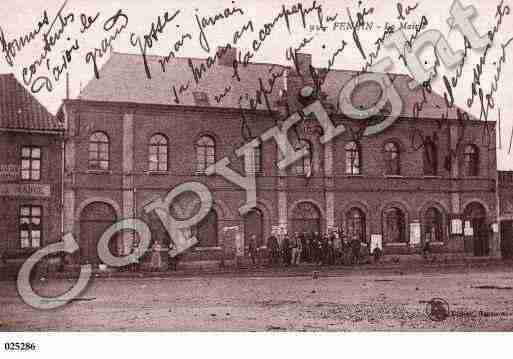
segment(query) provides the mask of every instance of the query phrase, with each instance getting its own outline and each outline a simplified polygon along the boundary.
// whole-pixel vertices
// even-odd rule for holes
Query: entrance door
[[[469,221],[471,226],[473,230],[473,251],[475,256],[487,256],[489,253],[489,231],[486,218],[486,212],[482,205],[478,203],[474,202],[474,203],[469,204],[465,210],[465,219]]]
[[[260,246],[264,243],[263,238],[263,215],[261,211],[255,208],[248,212],[244,217],[244,228],[245,240],[247,244],[252,235],[256,235],[257,240]]]
[[[308,232],[316,232],[321,233],[320,212],[317,207],[313,204],[308,202],[302,202],[297,205],[293,211],[292,216],[292,233],[299,232],[297,233]]]
[[[501,251],[503,258],[513,258],[513,223],[512,219],[507,221],[501,221]]]
[[[109,204],[101,202],[94,202],[85,207],[82,212],[80,218],[80,237],[79,241],[80,245],[80,251],[81,263],[86,263],[95,265],[100,263],[97,251],[97,245],[99,240],[106,229],[116,221],[116,216],[115,211]],[[113,246],[115,240],[110,240],[111,247]],[[111,253],[116,253],[111,248]]]

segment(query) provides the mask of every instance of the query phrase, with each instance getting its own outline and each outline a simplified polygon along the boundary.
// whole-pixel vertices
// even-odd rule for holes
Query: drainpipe
[[[496,208],[497,229],[498,233],[497,232],[498,239],[498,259],[502,258],[502,251],[501,247],[502,241],[502,233],[501,229],[500,212],[500,208],[501,202],[500,204],[499,185],[499,172],[496,168],[495,173],[495,186]]]

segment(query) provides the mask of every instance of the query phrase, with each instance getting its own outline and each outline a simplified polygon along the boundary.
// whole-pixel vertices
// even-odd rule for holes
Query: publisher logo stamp
[[[443,321],[450,316],[449,305],[447,301],[441,298],[433,298],[426,303],[425,312],[428,317],[433,321],[439,322]]]

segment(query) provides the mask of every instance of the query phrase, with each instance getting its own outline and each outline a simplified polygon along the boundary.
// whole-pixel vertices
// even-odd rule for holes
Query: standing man
[[[273,233],[268,239],[268,245],[270,258],[269,259],[270,266],[274,267],[278,265],[279,257],[279,244],[277,239],[275,235]]]
[[[290,252],[290,240],[288,234],[284,234],[284,236],[282,242],[282,248],[283,262],[285,266],[289,266],[290,264],[291,259]]]
[[[306,255],[306,262],[310,263],[312,260],[312,250],[313,244],[312,246],[313,239],[313,235],[310,231],[306,236],[306,247],[305,251]]]
[[[140,270],[140,262],[143,255],[142,250],[140,246],[140,240],[138,236],[135,236],[135,237],[132,243],[132,253],[135,259],[135,261],[129,265],[129,270],[132,272],[139,272]]]
[[[154,244],[152,248],[152,252],[151,256],[150,267],[152,271],[158,271],[162,270],[163,266],[162,254],[163,248],[162,244],[160,239],[157,239]]]
[[[316,264],[319,262],[320,255],[319,252],[319,246],[320,242],[319,233],[315,231],[312,237],[311,248],[311,254],[312,262]]]
[[[354,265],[359,264],[360,254],[360,246],[361,248],[360,242],[357,238],[353,238],[351,242],[351,248],[352,256],[351,263]]]
[[[300,235],[301,248],[300,255],[300,261],[303,262],[308,262],[307,249],[308,244],[307,243],[306,232],[302,232]]]
[[[256,235],[252,234],[250,238],[249,245],[249,255],[252,261],[253,265],[259,265],[258,246],[258,243]]]
[[[292,239],[291,243],[291,247],[292,265],[298,265],[299,263],[300,256],[301,252],[301,240],[298,233],[296,232]]]

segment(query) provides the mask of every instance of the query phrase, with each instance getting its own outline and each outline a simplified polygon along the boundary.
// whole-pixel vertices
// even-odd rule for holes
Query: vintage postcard
[[[195,1],[5,0],[0,6],[0,323],[1,333],[38,332],[235,332],[513,331],[513,103],[508,83],[513,77],[513,18],[508,0],[435,0]],[[1,342],[3,353],[38,351],[39,342],[17,338]]]

